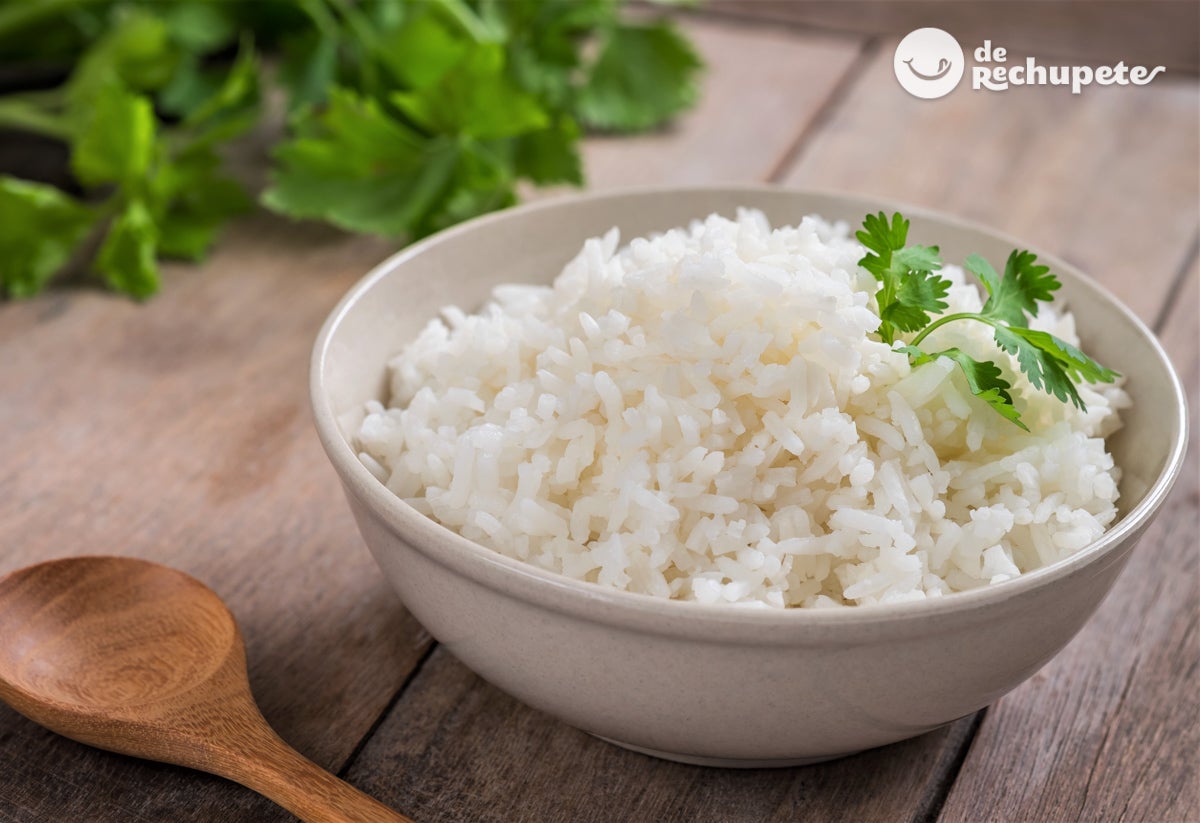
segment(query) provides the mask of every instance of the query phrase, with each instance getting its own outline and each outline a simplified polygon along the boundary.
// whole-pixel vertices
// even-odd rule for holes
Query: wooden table
[[[234,226],[205,265],[170,267],[164,294],[141,306],[94,291],[70,289],[0,309],[0,573],[51,557],[82,553],[124,553],[171,563],[208,583],[230,604],[247,638],[252,685],[267,718],[298,750],[420,821],[1106,820],[1179,821],[1200,819],[1197,651],[1197,435],[1177,488],[1107,601],[1073,643],[1033,678],[986,710],[923,737],[824,765],[783,770],[723,771],[668,763],[620,750],[523,706],[475,677],[429,637],[388,589],[359,537],[309,421],[306,384],[309,349],[320,323],[342,292],[394,246],[259,214]],[[709,12],[684,19],[710,66],[701,105],[669,131],[634,139],[595,139],[586,148],[592,188],[651,182],[768,181],[896,198],[991,224],[1073,261],[1122,298],[1162,337],[1195,399],[1198,382],[1200,96],[1195,75],[1172,70],[1148,87],[1091,87],[1082,94],[1027,88],[997,94],[958,89],[943,100],[919,101],[902,92],[891,73],[895,37],[833,32]],[[249,792],[219,779],[100,752],[54,736],[0,705],[0,821],[272,821],[287,816]]]

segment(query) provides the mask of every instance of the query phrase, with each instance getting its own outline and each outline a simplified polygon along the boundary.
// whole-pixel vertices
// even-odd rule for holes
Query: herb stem
[[[71,139],[71,131],[63,119],[17,100],[0,100],[0,126],[38,134],[65,141]]]
[[[911,341],[909,345],[917,346],[932,332],[941,326],[953,321],[965,319],[974,319],[995,327],[995,323],[977,313],[969,312],[957,312],[940,317],[925,328]]]
[[[0,8],[0,37],[4,37],[45,20],[57,18],[73,7],[86,5],[98,2],[101,0],[41,0],[41,2],[23,2],[6,4],[4,8]]]
[[[356,4],[343,0],[327,0],[338,16],[345,21],[347,31],[362,46],[364,53],[359,69],[364,87],[377,93],[384,89],[384,83],[376,63],[380,50],[379,39],[369,19],[365,17]]]
[[[437,0],[438,4],[443,8],[448,15],[454,19],[461,29],[477,43],[484,43],[493,39],[491,33],[488,28],[472,9],[460,0]]]
[[[336,18],[322,0],[298,0],[297,5],[311,20],[323,36],[332,39],[337,39],[339,27]]]
[[[53,88],[24,91],[16,91],[6,94],[0,99],[0,103],[17,102],[25,105],[36,106],[48,109],[60,109],[66,104],[65,86],[61,85]]]

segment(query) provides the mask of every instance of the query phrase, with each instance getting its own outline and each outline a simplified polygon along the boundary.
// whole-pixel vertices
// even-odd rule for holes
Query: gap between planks
[[[934,823],[938,819],[956,780],[967,758],[972,743],[987,714],[989,707],[985,706],[973,715],[969,724],[955,731],[946,742],[943,753],[936,766],[935,771],[940,772],[933,779],[921,799],[912,819],[913,823]]]
[[[878,47],[877,39],[846,32],[823,31],[814,29],[803,32],[801,27],[769,21],[731,17],[722,14],[712,15],[693,11],[680,16],[681,22],[698,21],[702,27],[711,28],[713,23],[719,23],[721,29],[737,29],[749,34],[757,32],[774,36],[782,29],[798,35],[808,34],[814,38],[840,40],[857,48],[855,56],[841,72],[815,108],[799,125],[795,137],[761,178],[766,182],[776,182],[792,166],[811,138],[830,118],[842,100],[846,99],[872,60]],[[429,646],[413,669],[399,686],[366,732],[357,742],[337,773],[343,778],[350,772],[375,733],[418,678],[439,643],[431,638]],[[797,47],[802,46],[804,38],[797,35]],[[603,186],[603,179],[591,183]],[[623,138],[627,143],[637,138]]]
[[[849,68],[826,94],[821,104],[767,176],[774,181],[784,177],[797,166],[807,165],[812,155],[821,156],[822,141],[847,110],[870,102],[871,97],[880,93],[878,88],[864,90],[864,79],[880,57],[881,46],[879,41],[867,41]],[[971,753],[972,742],[977,739],[977,732],[984,722],[985,714],[981,711],[945,742],[932,770],[939,775],[926,790],[916,808],[915,820],[934,820],[939,817],[962,768]],[[1186,281],[1187,262],[1195,258],[1197,242],[1193,232],[1183,268],[1177,271],[1172,267],[1163,267],[1172,274],[1156,307],[1145,306],[1147,318],[1157,315],[1161,323],[1175,295]],[[416,691],[418,679],[415,672],[404,684],[402,692]],[[380,720],[384,720],[403,695],[398,692]],[[430,670],[424,663],[432,657],[432,648],[423,658],[420,671]],[[994,205],[998,209],[1015,208],[1018,204],[1014,201],[1007,206],[1002,202]],[[363,740],[354,755],[355,761],[370,737]],[[891,182],[902,187],[905,181],[898,179]],[[1112,267],[1108,273],[1115,273],[1120,268]],[[352,771],[349,762],[343,772]],[[858,99],[865,94],[866,100]]]
[[[769,183],[780,183],[788,171],[797,164],[814,137],[832,120],[837,110],[849,97],[875,59],[880,47],[880,38],[869,38],[863,42],[854,61],[839,79],[811,118],[801,129],[792,143],[773,167],[767,177]]]
[[[1198,428],[1193,417],[1189,449],[1182,476],[1106,599],[1072,643],[1040,672],[995,706],[977,738],[989,757],[970,757],[938,818],[945,823],[973,823],[978,820],[1149,820],[1171,823],[1200,819],[1200,782],[1196,780],[1195,759],[1200,733],[1192,721],[1200,705],[1195,692],[1197,611],[1196,555]],[[1160,332],[1162,344],[1179,369],[1189,395],[1194,396],[1200,374],[1196,342],[1200,263],[1193,255],[1179,294],[1173,296]]]
[[[1188,250],[1185,254],[1176,272],[1175,278],[1169,287],[1160,310],[1151,327],[1156,335],[1161,335],[1165,328],[1175,307],[1179,303],[1179,299],[1185,289],[1190,272],[1200,254],[1200,232],[1194,238]]]
[[[357,742],[352,750],[336,771],[337,776],[344,780],[369,741],[399,701],[410,684],[415,681],[440,643],[429,635],[429,641],[426,649],[400,685],[379,713],[367,730]]]

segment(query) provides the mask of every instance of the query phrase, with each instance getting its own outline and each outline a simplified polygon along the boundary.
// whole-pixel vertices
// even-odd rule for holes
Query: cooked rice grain
[[[1086,413],[1032,389],[981,323],[952,323],[931,335],[932,347],[954,346],[1003,365],[1030,434],[1019,429],[972,396],[956,367],[946,359],[917,368],[872,335],[879,322],[872,297],[877,283],[856,264],[863,252],[844,227],[809,216],[797,226],[772,230],[762,213],[741,210],[734,221],[718,216],[619,248],[616,230],[588,242],[551,286],[501,285],[477,315],[448,307],[391,364],[391,409],[372,402],[357,438],[363,461],[390,489],[421,512],[474,541],[536,566],[608,587],[705,603],[817,607],[924,599],[1002,581],[1070,555],[1099,537],[1116,516],[1118,470],[1103,444],[1129,397],[1116,385],[1082,386]],[[950,312],[979,310],[981,296],[956,267],[948,266]],[[1077,343],[1072,316],[1044,308],[1032,325]]]

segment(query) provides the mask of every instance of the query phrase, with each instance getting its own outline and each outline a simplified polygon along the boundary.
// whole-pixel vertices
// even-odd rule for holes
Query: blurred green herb
[[[272,150],[270,183],[260,200],[269,209],[294,218],[323,220],[347,230],[412,239],[515,201],[519,180],[539,185],[583,183],[578,143],[583,128],[628,132],[657,127],[695,102],[700,59],[669,20],[629,19],[618,0],[259,0],[249,4],[216,0],[0,0],[0,65],[59,67],[65,80],[51,88],[0,94],[0,128],[36,133],[67,144],[74,185],[69,191],[41,182],[0,175],[0,291],[16,298],[36,294],[75,256],[90,255],[90,267],[114,290],[142,299],[159,289],[159,258],[199,259],[209,251],[222,224],[253,206],[248,193],[222,171],[222,147],[260,121],[264,96],[279,100],[286,113],[286,130]]]
[[[859,262],[880,284],[875,296],[881,320],[878,332],[882,341],[893,346],[899,333],[916,333],[909,342],[895,347],[907,354],[914,368],[944,356],[958,364],[973,394],[989,404],[994,410],[1023,429],[1029,430],[1014,404],[1010,385],[996,362],[979,361],[956,347],[930,352],[919,347],[933,331],[949,323],[969,319],[991,326],[997,347],[1017,358],[1018,365],[1032,386],[1082,410],[1086,408],[1075,386],[1080,382],[1112,382],[1119,375],[1052,334],[1028,328],[1028,319],[1037,315],[1040,302],[1051,302],[1061,283],[1030,251],[1012,250],[1002,276],[979,254],[966,257],[966,268],[980,279],[988,296],[980,311],[943,314],[951,282],[935,273],[942,265],[938,246],[907,245],[909,222],[897,211],[889,222],[886,213],[868,214],[856,236],[868,252]]]

